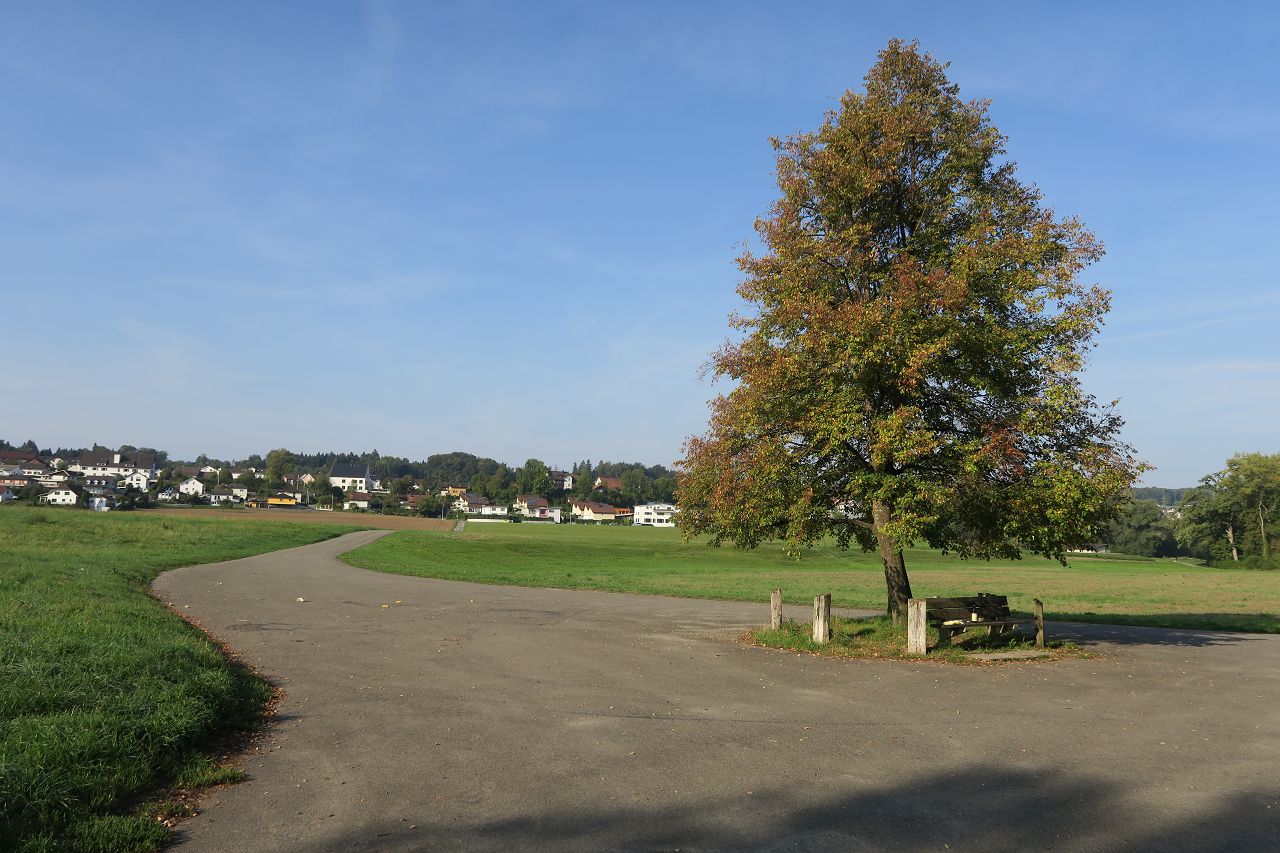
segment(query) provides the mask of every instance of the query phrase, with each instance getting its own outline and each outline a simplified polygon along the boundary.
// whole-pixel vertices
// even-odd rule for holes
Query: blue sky
[[[234,3],[5,4],[0,10],[0,277],[8,317],[0,437],[49,445],[130,444],[166,447],[176,456],[239,457],[281,446],[301,451],[373,449],[413,458],[460,449],[519,464],[532,455],[559,466],[584,458],[671,463],[686,436],[704,431],[711,386],[698,369],[726,333],[738,275],[732,260],[775,194],[768,137],[814,128],[842,91],[857,85],[889,37],[914,38],[945,62],[965,97],[987,97],[1013,157],[1058,212],[1078,214],[1106,243],[1109,254],[1087,276],[1114,290],[1114,307],[1085,381],[1100,399],[1120,398],[1127,440],[1156,467],[1148,483],[1187,486],[1240,450],[1280,451],[1280,315],[1277,141],[1280,137],[1280,63],[1273,61],[1279,18],[1265,6],[989,4],[974,12],[955,4]]]

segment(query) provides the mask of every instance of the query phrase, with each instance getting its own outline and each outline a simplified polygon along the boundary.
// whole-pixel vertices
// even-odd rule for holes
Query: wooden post
[[[1035,647],[1042,649],[1045,647],[1044,614],[1044,607],[1042,601],[1038,599],[1033,599],[1034,603],[1034,614],[1036,630]]]
[[[927,602],[923,599],[913,599],[908,599],[907,616],[907,654],[927,655],[927,625],[926,614]]]
[[[829,641],[831,634],[830,618],[831,598],[830,594],[815,596],[814,603],[813,634],[812,636],[815,643],[824,644]]]
[[[774,589],[771,594],[770,611],[770,628],[776,630],[781,627],[782,619],[782,593],[781,589]]]

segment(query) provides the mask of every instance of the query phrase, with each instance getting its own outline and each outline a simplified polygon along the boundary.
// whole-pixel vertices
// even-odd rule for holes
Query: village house
[[[585,500],[570,500],[571,519],[590,522],[614,521],[618,517],[619,509],[607,504]]]
[[[453,510],[469,514],[483,514],[483,509],[490,504],[489,500],[482,495],[474,494],[468,492],[457,498],[453,505]]]
[[[34,481],[18,473],[9,473],[0,476],[0,488],[10,488],[19,491],[31,485]]]
[[[5,487],[0,487],[0,503],[4,503],[16,500],[16,494],[7,486]]]
[[[367,464],[363,463],[347,463],[335,462],[332,466],[329,477],[331,485],[344,491],[369,492],[374,489],[374,482]]]
[[[79,497],[76,491],[69,487],[65,486],[60,486],[52,489],[41,495],[38,499],[40,503],[57,506],[73,506],[77,504]]]
[[[523,515],[532,515],[539,509],[544,509],[548,507],[548,503],[546,499],[535,495],[517,495],[514,505],[517,512]]]
[[[679,509],[674,504],[668,503],[651,502],[646,504],[637,505],[634,509],[634,524],[638,526],[669,527],[675,527],[675,522],[674,518]]]
[[[206,496],[211,504],[232,504],[241,502],[244,498],[238,498],[230,487],[222,486],[209,491]]]
[[[0,450],[0,468],[7,470],[19,467],[24,463],[32,461],[43,461],[38,454],[30,451],[18,450]]]
[[[116,491],[117,485],[117,479],[113,477],[105,475],[85,476],[80,482],[82,489],[87,493],[93,495],[101,495],[112,494]]]
[[[115,509],[116,505],[116,501],[114,495],[104,494],[90,495],[87,499],[88,510],[105,512]]]
[[[297,505],[301,500],[301,494],[286,490],[281,491],[277,490],[268,495],[267,500],[267,506],[273,506],[292,507]]]
[[[552,470],[548,472],[552,482],[556,484],[565,491],[570,491],[575,487],[577,479],[575,475],[569,472],[558,470]]]
[[[129,455],[96,446],[93,450],[82,454],[80,459],[68,466],[68,470],[87,476],[92,475],[103,475],[123,477],[136,471],[140,471],[146,474],[149,480],[154,480],[156,476],[155,454],[136,452]]]
[[[553,508],[545,506],[532,508],[524,514],[527,519],[539,521],[549,521],[557,524],[561,523],[561,518],[562,514],[561,509],[557,507]]]
[[[450,484],[445,486],[445,488],[439,492],[440,496],[448,496],[457,498],[465,496],[468,492],[468,486]]]
[[[138,470],[131,473],[120,479],[118,482],[118,488],[133,488],[139,491],[146,491],[153,480],[149,478],[146,472]]]
[[[177,488],[181,494],[192,497],[203,496],[205,492],[205,484],[197,478],[189,477],[180,483]]]
[[[350,510],[355,509],[368,510],[371,496],[368,492],[351,492],[344,501],[344,509]]]
[[[593,490],[621,491],[623,487],[621,478],[617,477],[602,477],[596,478],[593,484]]]

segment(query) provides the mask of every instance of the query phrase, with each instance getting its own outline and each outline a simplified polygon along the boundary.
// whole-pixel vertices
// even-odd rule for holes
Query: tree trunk
[[[1238,562],[1239,560],[1239,553],[1235,541],[1233,527],[1229,524],[1226,529],[1226,534],[1231,550],[1233,561]]]
[[[884,528],[891,521],[891,511],[888,505],[878,501],[873,503],[872,510],[873,526],[884,568],[887,591],[887,613],[896,624],[906,617],[908,600],[912,597],[911,589],[901,548],[896,540],[884,532]]]
[[[1261,546],[1261,554],[1264,561],[1269,560],[1269,545],[1266,532],[1264,514],[1264,506],[1259,500],[1258,509],[1258,514],[1260,530]]]

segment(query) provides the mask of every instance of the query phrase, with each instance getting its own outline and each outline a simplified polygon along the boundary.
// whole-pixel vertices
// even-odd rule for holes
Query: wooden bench
[[[908,654],[927,654],[927,628],[929,624],[935,625],[939,632],[939,645],[949,645],[953,636],[971,628],[987,627],[991,636],[997,636],[1015,625],[1034,622],[1036,626],[1036,647],[1044,647],[1043,606],[1039,599],[1035,599],[1035,615],[1027,617],[1012,617],[1006,596],[981,593],[970,597],[933,597],[921,599],[910,599],[908,603]]]

